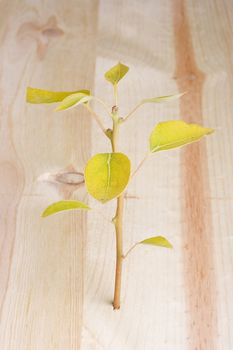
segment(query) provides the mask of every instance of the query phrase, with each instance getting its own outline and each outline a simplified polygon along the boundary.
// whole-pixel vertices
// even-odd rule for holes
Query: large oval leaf
[[[171,101],[179,98],[185,94],[186,93],[181,93],[177,94],[169,95],[165,96],[161,96],[152,98],[143,99],[142,101],[142,104],[147,103],[161,103]]]
[[[106,72],[104,76],[105,76],[106,80],[110,82],[114,85],[116,84],[125,76],[129,69],[129,67],[119,62],[119,63]]]
[[[152,237],[144,240],[138,243],[142,244],[146,244],[158,246],[163,247],[169,248],[173,248],[172,244],[164,237],[162,236],[154,236],[156,237]]]
[[[121,153],[100,153],[102,154],[97,154],[90,159],[87,164],[85,170],[85,182],[88,192],[96,199],[104,203],[114,198],[119,196],[123,191],[127,185],[129,180],[130,174],[130,161],[127,156]]]
[[[86,103],[94,97],[87,95],[83,93],[77,92],[79,93],[72,94],[66,97],[61,103],[55,110],[56,111],[66,110],[74,107],[80,104]]]
[[[37,104],[48,103],[52,103],[59,102],[63,100],[68,96],[75,93],[82,93],[86,95],[90,95],[90,91],[88,90],[71,91],[67,92],[68,91],[59,92],[51,91],[40,89],[28,87],[27,90],[26,97],[26,101],[30,103]]]
[[[41,216],[43,217],[47,217],[48,216],[62,211],[76,209],[84,209],[88,210],[91,208],[82,202],[73,200],[63,200],[54,203],[48,206],[44,211]]]
[[[189,124],[183,121],[179,120],[174,120],[170,121],[162,122],[156,125],[152,132],[150,136],[150,150],[152,153],[157,151],[166,150],[174,148],[185,145],[198,140],[202,137],[209,134],[213,133],[214,130],[210,128],[206,128],[196,124]]]

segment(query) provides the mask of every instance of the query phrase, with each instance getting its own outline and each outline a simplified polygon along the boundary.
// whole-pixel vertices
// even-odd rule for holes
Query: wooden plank
[[[54,114],[53,107],[25,106],[25,90],[27,85],[51,89],[65,90],[92,87],[95,64],[95,36],[96,32],[98,1],[77,2],[73,1],[51,1],[47,3],[40,1],[10,1],[1,1],[1,89],[1,203],[1,285],[0,289],[1,311],[0,343],[3,350],[15,349],[79,349],[82,322],[83,278],[83,261],[85,241],[86,219],[84,215],[65,215],[41,222],[40,214],[42,209],[52,201],[69,196],[73,191],[73,187],[62,182],[37,182],[46,173],[58,173],[68,167],[81,171],[90,153],[90,120],[83,111],[77,111],[67,114]],[[89,21],[87,28],[85,18]]]
[[[233,10],[231,1],[149,0],[145,2],[133,1],[51,1],[45,4],[41,1],[17,2],[1,2],[0,57],[0,131],[1,135],[0,160],[1,208],[0,212],[1,236],[0,267],[0,342],[2,350],[40,350],[44,349],[119,350],[172,350],[206,350],[229,349],[233,348],[232,255],[232,157],[231,146],[233,80],[232,82],[233,31],[231,14]],[[42,221],[39,216],[43,208],[51,202],[60,198],[71,198],[87,199],[80,176],[75,176],[76,186],[67,183],[75,171],[81,172],[89,155],[110,150],[110,145],[96,125],[81,108],[56,114],[51,106],[26,106],[24,100],[25,86],[30,85],[62,90],[93,87],[95,94],[113,104],[112,88],[103,78],[104,72],[119,60],[130,66],[130,72],[119,85],[120,112],[123,117],[141,98],[187,90],[188,94],[182,100],[162,105],[149,105],[142,107],[120,132],[120,150],[129,155],[134,169],[145,154],[151,129],[158,121],[181,118],[217,128],[216,133],[206,140],[185,149],[159,153],[146,163],[129,187],[125,210],[124,231],[124,252],[135,242],[152,235],[163,234],[174,244],[173,252],[151,247],[139,247],[129,255],[124,265],[121,311],[113,312],[111,304],[114,286],[115,242],[113,226],[111,222],[115,207],[114,201],[103,207],[90,198],[90,205],[96,209],[87,215],[67,213],[55,216]],[[105,126],[110,128],[111,122],[96,102],[95,109],[101,114]],[[69,173],[69,179],[60,172]]]
[[[134,242],[145,237],[146,228],[151,232],[156,228],[159,233],[166,232],[174,242],[176,249],[173,263],[165,261],[166,252],[150,252],[151,256],[145,259],[145,252],[135,252],[126,266],[124,281],[123,308],[120,315],[110,318],[107,306],[99,305],[98,301],[101,297],[109,302],[111,295],[108,288],[110,277],[114,269],[114,262],[109,252],[114,248],[114,238],[109,236],[109,232],[113,232],[110,225],[102,223],[102,218],[95,218],[90,225],[88,241],[90,245],[87,263],[87,275],[93,276],[86,285],[85,339],[82,349],[100,349],[104,348],[119,349],[155,349],[212,349],[231,348],[232,339],[229,332],[233,325],[231,320],[225,316],[229,323],[223,322],[225,304],[233,305],[229,298],[226,302],[224,291],[232,291],[232,283],[221,276],[222,266],[219,260],[222,254],[218,248],[220,227],[215,228],[216,212],[212,213],[214,203],[211,195],[213,188],[219,185],[216,176],[219,134],[207,141],[208,147],[206,151],[205,141],[195,146],[188,146],[184,152],[174,152],[170,155],[157,155],[156,168],[148,165],[132,189],[141,201],[127,202],[125,232],[125,243],[129,246]],[[188,90],[189,94],[183,99],[180,108],[165,106],[157,109],[157,115],[165,115],[169,118],[177,118],[180,114],[188,121],[203,123],[219,128],[220,116],[214,117],[213,99],[216,106],[216,96],[211,98],[206,86],[211,81],[216,79],[215,71],[209,67],[209,60],[216,69],[218,62],[215,42],[217,15],[224,19],[226,12],[230,13],[229,3],[213,6],[208,2],[195,4],[178,1],[173,3],[157,3],[156,12],[154,3],[138,4],[133,8],[131,2],[119,2],[115,4],[102,2],[100,9],[99,30],[105,39],[98,48],[99,55],[97,67],[97,79],[114,61],[116,51],[123,62],[129,63],[131,70],[131,82],[127,86],[127,81],[120,83],[123,90],[121,100],[126,112],[132,101],[136,103],[142,95],[142,90],[149,94],[155,89],[158,93],[171,92],[177,89]],[[139,161],[146,146],[146,139],[153,122],[146,113],[146,119],[140,120],[149,109],[148,106],[146,112],[142,110],[123,134],[122,147],[133,159],[134,164]],[[233,33],[227,33],[225,28],[231,28],[230,24],[222,19],[221,34],[229,39]],[[111,92],[101,83],[97,83],[96,90],[106,96]],[[102,13],[114,13],[121,22],[111,20]],[[100,224],[101,239],[107,244],[107,250],[96,238]],[[99,137],[95,137],[97,146],[100,151],[104,151],[104,146]],[[161,190],[149,187],[150,183],[156,184]],[[226,259],[231,267],[231,259],[229,255]],[[101,318],[94,317],[94,312],[100,314]],[[221,289],[222,296],[221,303],[218,294]],[[211,148],[216,142],[215,153]],[[104,326],[108,319],[108,331]],[[217,313],[221,304],[221,315]],[[224,117],[229,123],[229,115]],[[153,271],[147,270],[153,265]],[[219,285],[219,279],[225,282]],[[207,20],[203,13],[208,13]],[[174,76],[176,85],[171,80]],[[169,289],[164,286],[169,282]],[[209,25],[211,29],[211,37],[209,33]],[[226,45],[225,52],[230,49]],[[109,210],[109,217],[113,213]],[[228,239],[225,244],[230,245]],[[208,184],[210,178],[210,189]]]

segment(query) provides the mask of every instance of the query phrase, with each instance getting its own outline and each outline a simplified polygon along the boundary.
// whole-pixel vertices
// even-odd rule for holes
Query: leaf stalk
[[[126,259],[129,254],[139,243],[138,241],[137,243],[136,243],[127,251],[125,255],[123,255],[123,259]]]
[[[135,170],[132,174],[131,177],[131,181],[132,179],[138,172],[142,167],[147,160],[151,154],[151,152],[147,152],[146,154],[139,164]]]
[[[106,133],[106,129],[104,127],[100,118],[95,111],[91,108],[89,104],[84,104],[84,105],[94,118],[101,129],[106,136],[108,137],[108,135]]]
[[[124,117],[123,122],[126,122],[136,111],[139,107],[141,107],[143,103],[141,102],[135,106],[128,114]]]

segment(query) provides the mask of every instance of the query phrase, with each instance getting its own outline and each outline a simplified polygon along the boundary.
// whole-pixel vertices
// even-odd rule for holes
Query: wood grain
[[[184,148],[181,153],[182,178],[181,187],[181,195],[183,199],[182,217],[183,217],[184,260],[183,262],[184,266],[187,308],[189,315],[189,322],[188,329],[190,342],[189,349],[216,349],[217,320],[216,317],[216,291],[214,271],[212,233],[213,233],[209,187],[208,181],[209,177],[207,161],[208,157],[205,143],[203,141]],[[205,77],[204,73],[199,69],[195,61],[195,53],[193,48],[186,6],[183,0],[174,1],[174,23],[176,66],[175,77],[180,91],[187,91],[187,94],[181,99],[180,106],[180,112],[186,122],[192,123],[203,124],[202,100],[203,88]]]
[[[229,350],[233,348],[233,311],[232,206],[233,190],[232,179],[233,81],[232,67],[233,47],[232,4],[231,0],[217,1],[172,0],[66,1],[30,1],[2,0],[0,4],[0,168],[0,350],[155,350]],[[178,118],[216,128],[216,133],[198,144],[179,150],[160,152],[144,165],[128,189],[124,221],[124,252],[137,241],[153,235],[164,235],[175,245],[172,251],[146,246],[137,247],[125,260],[122,287],[122,305],[120,311],[113,312],[111,304],[114,289],[115,247],[114,227],[111,222],[115,208],[114,201],[103,207],[90,198],[88,203],[96,209],[87,214],[66,213],[42,220],[40,214],[47,204],[62,198],[87,199],[82,175],[85,162],[93,153],[110,151],[108,140],[103,139],[102,132],[81,107],[62,113],[53,113],[53,106],[34,106],[25,104],[25,88],[29,85],[42,88],[64,90],[88,88],[112,105],[113,101],[112,88],[103,78],[103,73],[119,60],[131,67],[129,73],[119,85],[120,112],[123,117],[143,98],[188,90],[182,101],[142,107],[120,132],[119,148],[129,156],[134,170],[147,150],[149,133],[158,121]],[[101,116],[106,127],[110,127],[110,121],[100,106],[95,102],[94,107]]]

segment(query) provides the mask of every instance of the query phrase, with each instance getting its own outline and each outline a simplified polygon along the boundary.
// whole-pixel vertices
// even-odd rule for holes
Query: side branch
[[[106,136],[108,137],[106,133],[106,129],[104,127],[100,118],[96,113],[88,104],[84,104],[84,105],[94,118],[101,129],[105,135]]]

